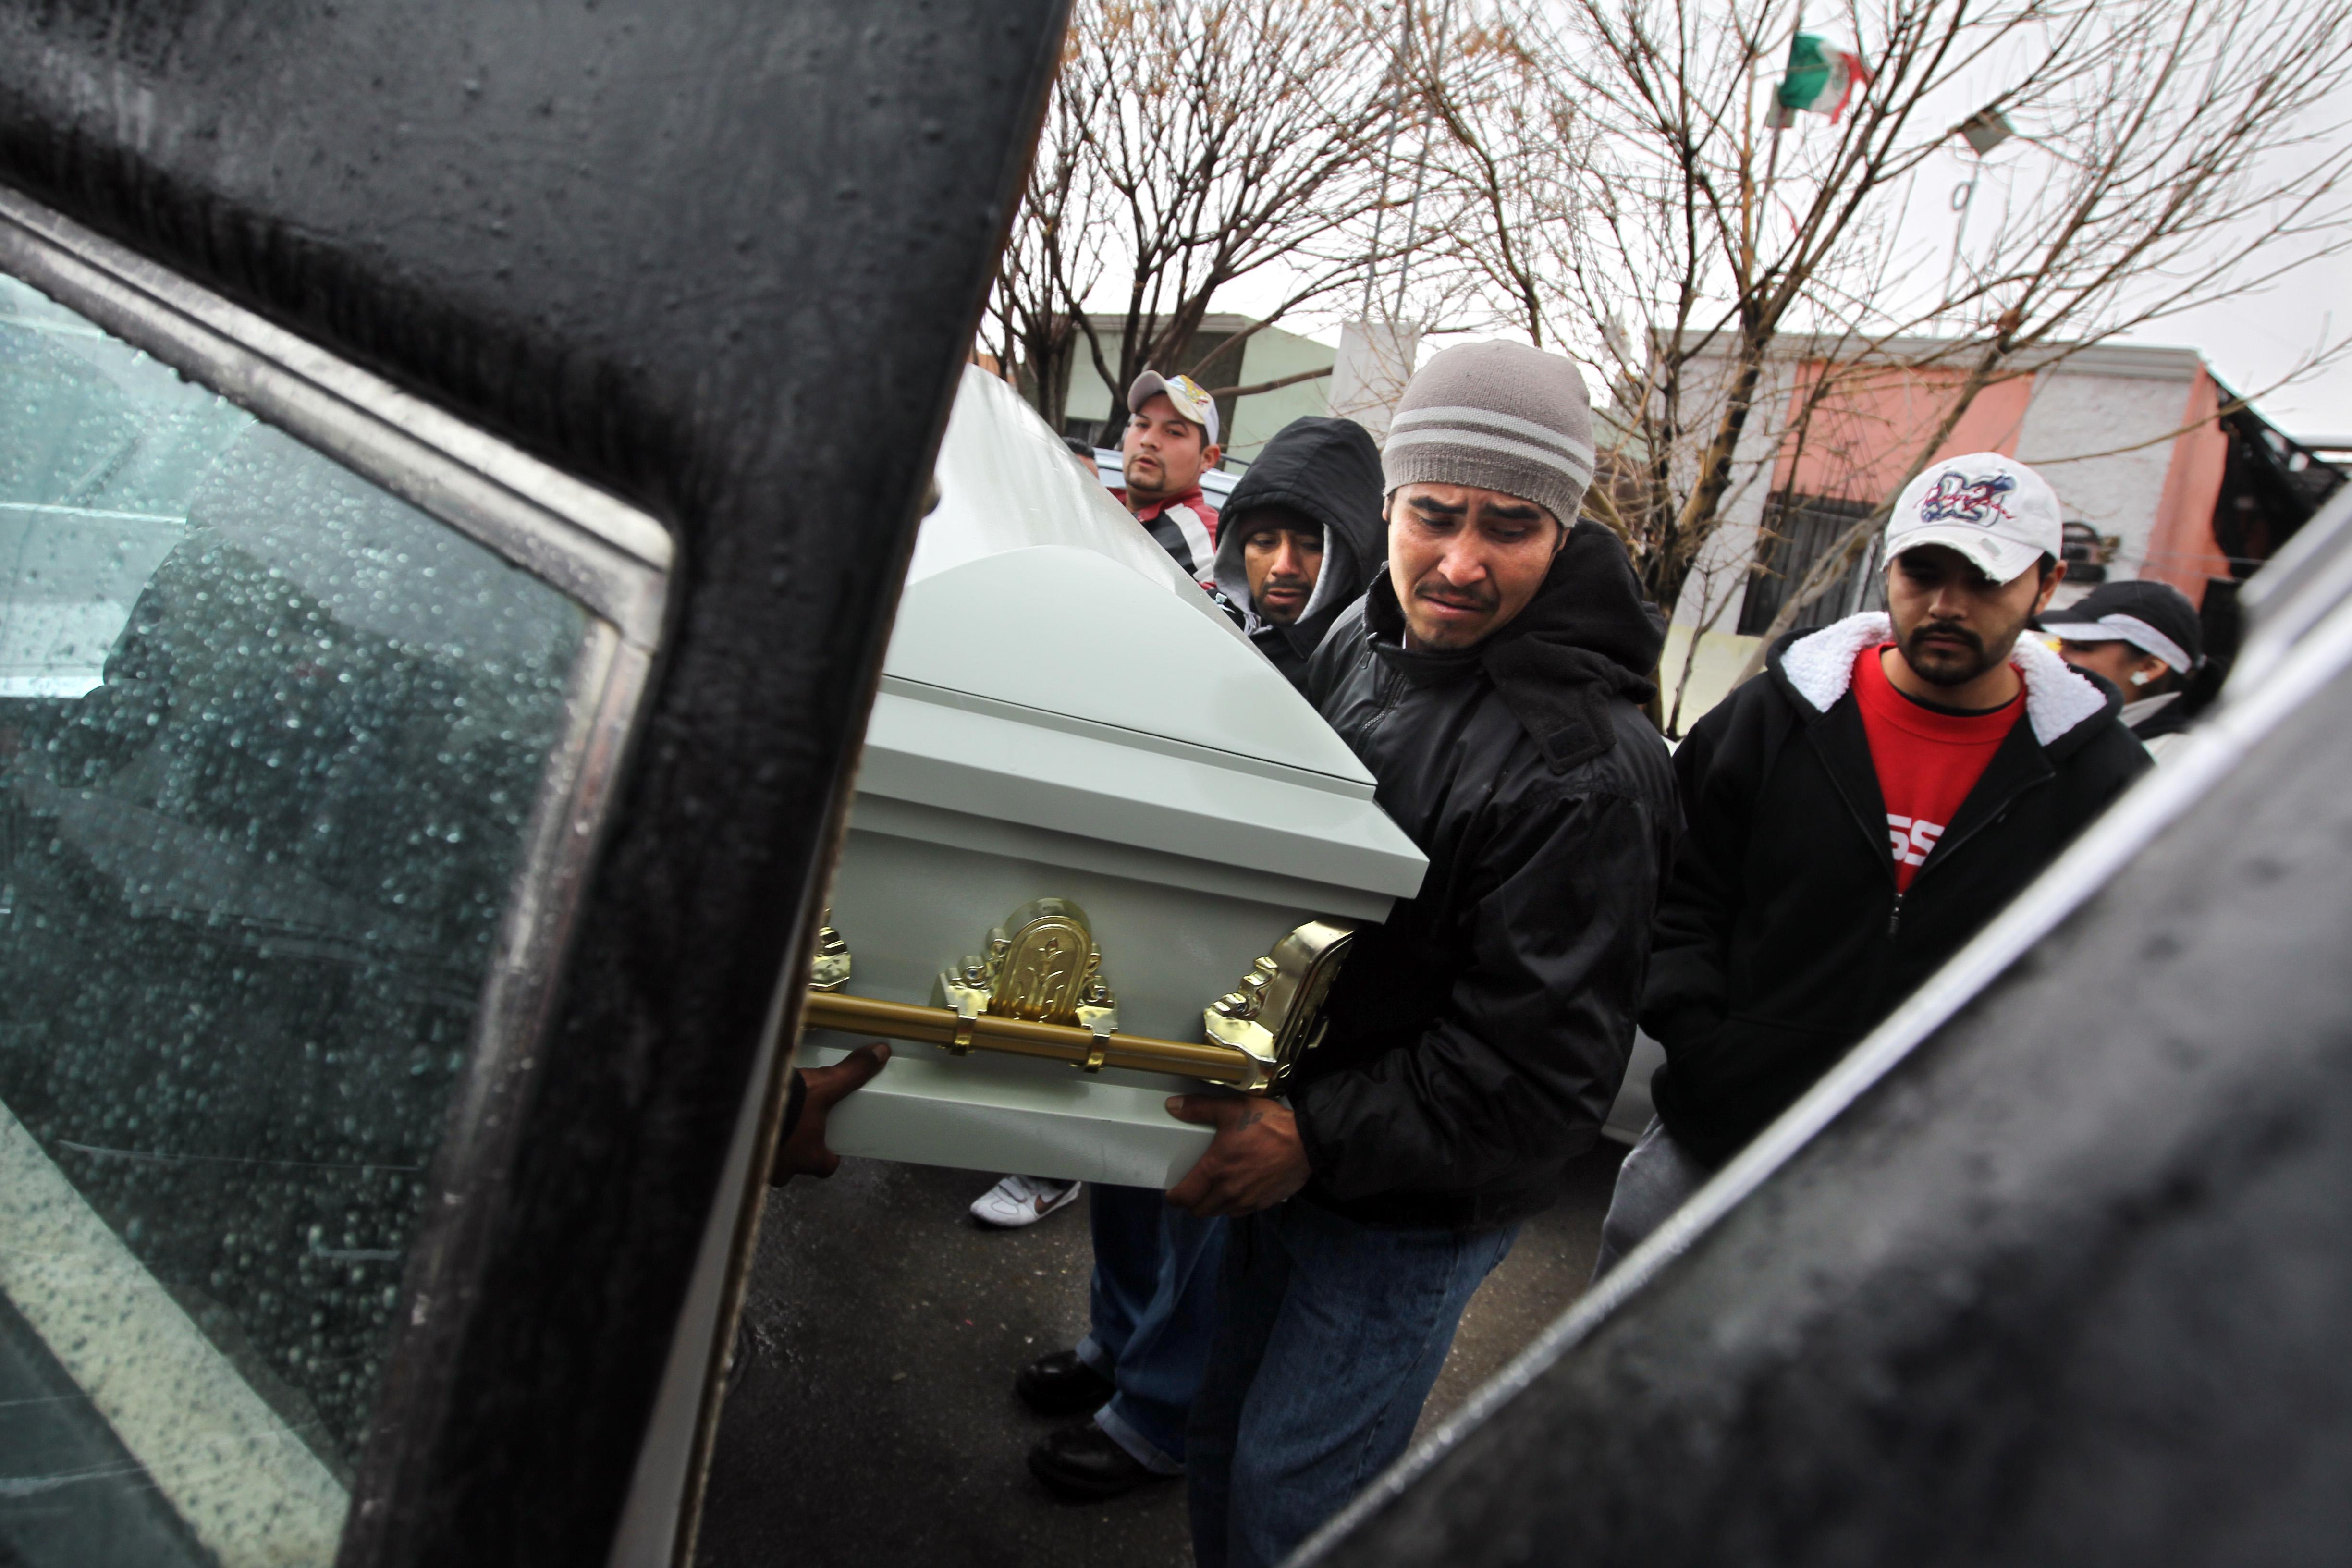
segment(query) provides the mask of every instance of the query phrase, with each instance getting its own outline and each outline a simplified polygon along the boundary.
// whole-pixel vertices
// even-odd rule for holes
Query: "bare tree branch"
[[[1834,123],[1806,114],[1780,132],[1767,123],[1798,0],[1486,0],[1410,83],[1444,135],[1439,160],[1454,205],[1440,226],[1456,266],[1484,281],[1500,320],[1594,366],[1610,403],[1601,467],[1646,589],[1673,614],[1698,574],[1691,612],[1710,624],[1756,569],[1754,556],[1716,542],[1758,475],[1830,474],[1855,501],[1885,502],[1887,478],[1923,468],[1986,389],[2179,312],[2263,284],[2352,243],[2352,168],[2340,105],[2352,66],[2352,14],[2337,0],[1882,0],[1808,21],[1859,48],[1875,77]],[[1966,170],[1979,222],[1945,256],[1924,245],[1909,217],[1916,185],[1951,167]],[[1848,576],[1877,526],[1864,518],[1781,599],[1775,632]],[[1989,161],[1956,163],[1955,121],[1989,106],[2019,127],[2018,142]],[[1896,384],[1925,401],[1912,427],[1888,429],[1857,422],[1873,392]]]
[[[1330,366],[1301,372],[1255,384],[1212,389],[1211,395],[1217,398],[1250,396],[1329,376],[1332,373]]]

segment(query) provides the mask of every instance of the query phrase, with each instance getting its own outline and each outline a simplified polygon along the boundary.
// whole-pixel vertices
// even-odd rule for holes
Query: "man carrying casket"
[[[1420,371],[1403,395],[1383,454],[1389,569],[1335,626],[1312,662],[1309,694],[1376,778],[1379,803],[1431,859],[1421,894],[1360,935],[1328,1005],[1328,1035],[1300,1066],[1285,1103],[1196,1094],[1171,1101],[1172,1114],[1218,1128],[1210,1150],[1168,1198],[1200,1215],[1233,1215],[1220,1288],[1223,1319],[1188,1433],[1194,1551],[1202,1568],[1276,1563],[1403,1451],[1471,1293],[1509,1248],[1520,1222],[1555,1201],[1564,1166],[1594,1142],[1629,1057],[1656,900],[1677,826],[1664,743],[1643,713],[1664,637],[1616,536],[1577,515],[1592,471],[1590,405],[1570,362],[1519,345],[1481,344],[1449,349]]]
[[[1167,1207],[1159,1189],[1095,1184],[1088,1190],[1094,1258],[1088,1334],[1076,1348],[1051,1352],[1024,1365],[1014,1384],[1024,1403],[1044,1415],[1091,1415],[1089,1421],[1050,1434],[1030,1450],[1030,1470],[1062,1498],[1081,1501],[1116,1496],[1153,1479],[1184,1472],[1188,1413],[1210,1347],[1223,1226]],[[1244,633],[1296,685],[1304,686],[1310,657],[1330,625],[1360,594],[1381,556],[1380,455],[1364,427],[1345,418],[1308,417],[1292,421],[1268,443],[1231,496],[1214,561],[1216,583],[1242,610]],[[1054,1203],[1049,1184],[1010,1176],[998,1187],[1047,1192],[1024,1219]]]

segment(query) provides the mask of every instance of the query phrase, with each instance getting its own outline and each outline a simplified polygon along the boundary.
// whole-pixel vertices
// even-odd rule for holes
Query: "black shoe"
[[[1031,1449],[1026,1459],[1032,1473],[1066,1501],[1101,1500],[1118,1496],[1148,1482],[1168,1479],[1144,1467],[1099,1427],[1091,1423],[1053,1433]]]
[[[1022,1399],[1039,1414],[1055,1416],[1090,1414],[1109,1401],[1116,1390],[1114,1384],[1080,1360],[1075,1351],[1061,1351],[1045,1355],[1024,1366],[1016,1376],[1015,1390]]]

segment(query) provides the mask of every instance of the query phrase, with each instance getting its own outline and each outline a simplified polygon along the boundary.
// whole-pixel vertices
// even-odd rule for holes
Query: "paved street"
[[[1055,1501],[1028,1475],[1022,1456],[1054,1423],[1030,1415],[1011,1392],[1012,1374],[1024,1358],[1074,1343],[1085,1330],[1088,1249],[1082,1205],[1022,1232],[982,1231],[963,1212],[988,1179],[969,1173],[851,1160],[830,1183],[801,1181],[772,1195],[747,1307],[746,1361],[724,1415],[698,1554],[704,1568],[749,1568],[789,1561],[798,1568],[909,1563],[1015,1568],[1170,1568],[1190,1563],[1181,1482],[1159,1486],[1106,1505],[1071,1507]],[[1619,1150],[1607,1144],[1573,1172],[1568,1199],[1525,1229],[1515,1250],[1475,1300],[1423,1419],[1425,1429],[1499,1368],[1578,1294],[1589,1271]]]

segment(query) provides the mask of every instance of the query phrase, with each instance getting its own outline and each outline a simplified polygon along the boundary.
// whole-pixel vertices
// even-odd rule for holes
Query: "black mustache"
[[[1915,649],[1924,638],[1932,636],[1947,637],[1963,642],[1980,657],[1984,651],[1984,644],[1978,635],[1962,626],[1946,624],[1931,623],[1915,629],[1910,640]]]
[[[1415,597],[1454,607],[1479,610],[1492,610],[1499,600],[1494,594],[1460,593],[1446,594],[1423,587],[1415,590]]]

